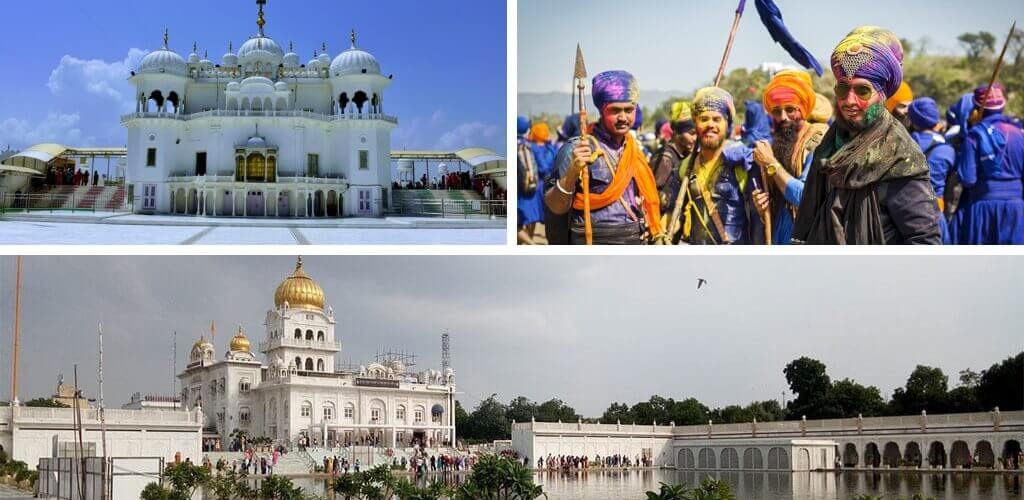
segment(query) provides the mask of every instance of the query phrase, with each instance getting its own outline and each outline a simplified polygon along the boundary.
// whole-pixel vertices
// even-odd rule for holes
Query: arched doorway
[[[332,190],[327,193],[327,215],[330,217],[339,217],[338,208],[338,204],[337,193]]]
[[[968,446],[966,442],[957,440],[953,443],[951,447],[949,459],[951,467],[955,468],[960,467],[966,467],[970,464],[971,456],[970,448]]]
[[[693,453],[690,449],[685,448],[679,450],[677,458],[677,468],[689,469],[693,469],[696,465]]]
[[[364,105],[368,100],[367,94],[363,91],[358,91],[353,95],[352,101],[356,106],[358,113],[361,114],[363,113]]]
[[[881,463],[881,455],[876,444],[872,442],[866,445],[864,456],[864,464],[868,467],[877,468]]]
[[[898,467],[901,455],[898,445],[894,442],[887,442],[884,446],[882,458],[882,462],[886,467],[893,468]]]
[[[709,448],[702,448],[698,454],[698,468],[703,469],[716,469],[716,459],[715,454],[713,450]]]
[[[290,201],[291,197],[291,192],[287,191],[283,191],[278,194],[278,208],[277,212],[279,216],[284,217],[293,217],[292,209]]]
[[[922,465],[922,455],[920,447],[918,443],[912,441],[907,444],[903,453],[903,458],[904,464],[919,467]]]
[[[220,212],[220,215],[230,216],[235,214],[234,206],[234,199],[232,191],[224,191],[219,212]]]
[[[726,448],[721,451],[720,469],[735,469],[739,468],[739,461],[738,452],[733,448]]]
[[[350,101],[348,94],[344,92],[340,94],[338,101],[341,114],[345,114],[347,110],[347,107]]]
[[[246,179],[250,182],[262,182],[266,179],[267,173],[267,164],[266,157],[259,153],[251,153],[246,159]]]
[[[266,203],[265,197],[262,191],[255,190],[253,191],[248,191],[246,199],[246,216],[251,217],[261,217],[265,215]]]
[[[180,105],[180,98],[176,92],[172,91],[167,97],[167,102],[171,104],[173,107],[168,106],[168,111],[175,113],[178,113]]]
[[[314,370],[314,366],[312,358],[307,358],[305,362],[305,370],[308,371],[312,371]]]
[[[322,217],[325,215],[324,210],[324,195],[323,191],[317,191],[314,193],[313,208],[313,215],[316,217]]]
[[[198,195],[198,191],[195,189],[190,189],[188,196],[188,211],[187,209],[189,215],[196,215],[199,213],[198,206],[199,202]]]
[[[859,463],[859,456],[856,447],[853,443],[847,443],[844,448],[842,456],[842,462],[844,467],[856,467]]]
[[[801,448],[797,453],[797,457],[796,470],[801,471],[806,471],[810,470],[810,455],[809,450],[805,448]]]
[[[975,467],[979,467],[990,468],[994,467],[995,457],[993,449],[990,442],[986,440],[981,440],[975,444],[975,456],[976,460],[974,464]]]
[[[146,112],[162,112],[165,101],[165,99],[161,91],[155,89],[150,95],[146,103]],[[150,105],[151,102],[153,105],[151,109]]]
[[[764,468],[763,457],[761,450],[758,448],[748,448],[744,451],[743,464],[743,468],[750,470],[759,470]]]
[[[185,214],[186,212],[187,195],[184,188],[179,188],[176,192],[174,198],[174,212],[180,214]]]
[[[928,462],[931,467],[937,467],[942,468],[946,467],[947,459],[946,452],[943,443],[935,440],[929,447]]]
[[[1004,462],[1004,466],[1009,469],[1016,469],[1020,468],[1019,458],[1022,450],[1020,442],[1016,440],[1009,440],[1004,443],[1002,450],[1002,455]]]

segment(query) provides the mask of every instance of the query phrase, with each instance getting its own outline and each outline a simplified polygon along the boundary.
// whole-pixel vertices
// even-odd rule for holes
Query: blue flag
[[[806,68],[813,68],[820,77],[823,73],[823,69],[811,53],[794,38],[784,23],[781,12],[773,0],[755,0],[757,10],[763,23],[774,40],[782,46],[790,55],[793,59]]]

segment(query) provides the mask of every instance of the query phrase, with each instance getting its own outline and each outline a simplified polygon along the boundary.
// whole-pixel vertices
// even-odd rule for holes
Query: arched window
[[[295,365],[296,369],[302,369],[303,365],[301,357],[298,357],[298,355],[295,359]]]
[[[347,403],[344,408],[344,418],[347,419],[353,419],[354,417],[354,404],[350,403]]]
[[[406,419],[406,409],[404,405],[398,405],[396,409],[396,420],[400,423],[405,423]]]
[[[165,100],[161,91],[155,90],[150,94],[149,99],[147,103],[147,110],[154,112],[162,112]],[[151,102],[155,105],[153,109],[149,110],[149,102]]]
[[[340,111],[341,109],[341,114],[345,114],[348,105],[350,101],[349,97],[348,97],[347,93],[341,93],[338,100]]]
[[[306,333],[306,340],[308,340],[312,341],[314,337],[313,336],[313,331],[311,330],[307,330]]]
[[[364,105],[367,102],[368,98],[366,93],[362,91],[358,91],[353,95],[352,102],[357,106],[358,113],[362,114]]]
[[[248,407],[243,407],[239,409],[239,421],[242,426],[248,426],[250,422],[250,411]]]
[[[245,168],[245,164],[246,166],[245,160],[243,156],[236,156],[236,181],[243,181],[246,173]]]
[[[266,180],[267,174],[266,166],[267,167],[266,159],[261,153],[251,153],[246,160],[246,175],[248,181],[262,181]]]
[[[333,402],[326,402],[323,407],[323,421],[333,421],[335,417],[335,408]]]
[[[371,113],[375,114],[380,113],[380,106],[378,94],[374,93],[371,100]]]
[[[317,334],[317,340],[321,342],[323,342],[325,339],[325,335],[323,331],[318,331]]]
[[[312,409],[312,404],[308,401],[304,401],[301,406],[301,410],[300,417],[311,417]]]
[[[308,371],[313,371],[314,369],[314,364],[312,358],[307,358],[305,364],[305,370]]]
[[[176,92],[172,91],[167,97],[166,101],[174,107],[168,110],[177,113],[180,105],[180,98]]]
[[[297,328],[294,331],[294,338],[298,340],[301,340],[302,338],[302,333],[301,329]]]
[[[269,156],[267,162],[265,182],[272,182],[270,183],[276,182],[276,172],[277,164],[275,156]]]
[[[251,383],[248,377],[241,377],[239,384],[239,391],[243,393],[250,391],[251,387]]]
[[[318,359],[317,362],[317,371],[321,372],[325,371],[325,367],[324,360],[322,359]]]

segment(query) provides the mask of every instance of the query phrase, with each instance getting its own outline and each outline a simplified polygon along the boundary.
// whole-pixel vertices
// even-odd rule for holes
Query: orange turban
[[[899,104],[904,103],[908,104],[914,100],[914,95],[911,88],[906,81],[903,81],[895,94],[886,101],[885,106],[891,113]]]
[[[807,72],[796,70],[783,70],[776,74],[766,86],[763,96],[763,103],[766,110],[770,113],[773,108],[786,104],[796,105],[800,109],[805,120],[809,118],[815,105],[816,96],[811,83],[811,77]]]
[[[548,125],[542,122],[533,125],[530,132],[530,141],[538,143],[547,143],[550,139],[550,131]]]

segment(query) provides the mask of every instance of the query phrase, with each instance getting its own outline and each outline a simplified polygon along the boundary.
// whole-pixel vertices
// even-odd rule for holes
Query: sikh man
[[[662,212],[665,213],[668,209],[668,200],[669,192],[678,189],[679,169],[682,163],[692,152],[697,138],[690,105],[688,102],[681,101],[672,104],[671,109],[672,114],[668,125],[671,131],[670,139],[652,156],[650,163],[659,192]],[[675,187],[670,186],[674,183]]]
[[[536,159],[529,140],[529,133],[531,129],[531,121],[526,117],[520,115],[517,119],[517,162],[518,170],[517,209],[518,229],[517,240],[519,244],[532,244],[537,223],[541,221],[543,216],[541,193],[543,184]]]
[[[637,140],[629,133],[636,119],[639,88],[634,76],[624,71],[609,71],[595,75],[592,82],[593,102],[601,115],[591,134],[571,139],[559,151],[545,197],[545,204],[554,216],[568,216],[568,241],[573,244],[586,244],[587,231],[591,232],[594,244],[631,244],[662,243],[664,236],[662,228],[658,193],[653,174]],[[585,167],[589,177],[589,198],[585,195],[580,175]]]
[[[672,210],[667,220],[668,234],[672,241],[684,244],[755,244],[763,235],[759,225],[762,207],[753,206],[753,193],[760,174],[758,169],[752,169],[752,150],[738,142],[727,142],[735,116],[735,108],[732,96],[722,88],[708,87],[697,91],[692,106],[698,140],[697,149],[679,170],[680,186],[670,199]]]
[[[953,146],[947,143],[945,137],[936,131],[940,120],[940,115],[936,101],[929,97],[921,97],[914,100],[907,109],[907,117],[911,127],[911,136],[917,142],[926,158],[930,172],[930,180],[933,191],[937,195],[938,208],[940,212],[944,212],[947,179],[956,170],[956,152]],[[943,215],[940,219],[940,230],[944,244],[951,244],[947,218]]]
[[[840,42],[831,55],[831,66],[837,81],[835,88],[836,120],[826,133],[814,156],[794,225],[793,242],[811,244],[941,244],[939,216],[929,179],[929,170],[924,155],[905,127],[884,107],[884,102],[896,93],[903,78],[902,65],[903,53],[899,39],[888,30],[867,26],[855,29]]]
[[[886,109],[896,117],[899,122],[910,128],[910,123],[908,117],[908,110],[909,106],[914,99],[914,95],[911,86],[904,80],[900,85],[895,94],[886,100]]]
[[[962,202],[951,225],[951,237],[956,244],[1024,244],[1024,152],[1024,133],[1010,118],[1003,114],[1006,103],[1006,92],[1002,84],[996,82],[990,90],[987,84],[976,88],[973,98],[976,122],[970,124],[958,158],[958,173],[964,189]]]
[[[810,123],[808,119],[815,109],[817,97],[813,90],[810,75],[804,71],[785,70],[776,74],[765,88],[763,95],[763,107],[769,112],[774,128],[772,134],[773,142],[758,140],[754,147],[754,161],[764,172],[767,178],[768,192],[756,192],[755,196],[762,203],[769,203],[772,227],[772,244],[782,245],[790,243],[795,215],[801,199],[815,152],[829,126],[822,123]]]

